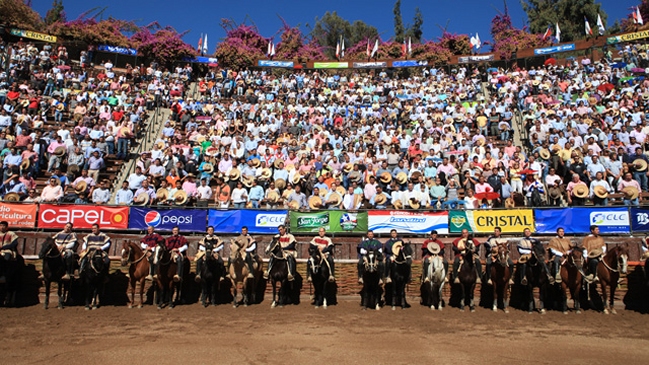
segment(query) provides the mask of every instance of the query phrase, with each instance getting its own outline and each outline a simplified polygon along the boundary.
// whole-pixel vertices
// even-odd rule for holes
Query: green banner
[[[314,69],[344,69],[349,68],[349,66],[348,62],[314,62],[314,66],[313,64]]]
[[[608,37],[607,39],[607,43],[610,44],[615,44],[617,43],[633,41],[646,38],[649,38],[649,31],[645,30],[646,31],[641,31],[637,32],[624,34],[616,36]]]
[[[304,212],[300,212],[290,211],[289,216],[291,233],[295,233],[318,232],[320,227],[324,227],[328,233],[347,233],[351,232],[362,233],[366,233],[368,229],[368,212],[361,212],[353,213],[340,210],[324,210],[326,211]]]

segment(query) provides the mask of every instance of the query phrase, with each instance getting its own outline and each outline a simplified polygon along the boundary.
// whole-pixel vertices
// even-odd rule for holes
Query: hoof
[[[143,306],[142,304],[138,305],[137,309],[138,308],[139,309],[143,308]]]
[[[93,306],[92,309],[92,310],[96,310],[99,308],[97,306]]]
[[[611,314],[612,314],[616,315],[617,313],[615,309],[611,309]]]
[[[603,313],[607,315],[609,314],[609,310],[608,309],[604,309]]]
[[[540,312],[542,314],[546,314],[546,310],[545,309],[541,309]]]
[[[495,306],[493,306],[492,310],[493,312],[497,312],[497,307]]]
[[[393,311],[397,309],[395,308],[397,307],[393,306],[391,308]]]
[[[476,312],[474,311],[476,310],[472,308],[470,311],[472,313]]]
[[[504,313],[507,314],[509,314],[509,309],[504,309]]]
[[[132,305],[128,305],[128,308],[131,309],[134,307]]]
[[[274,308],[278,305],[274,302],[271,303],[271,308]]]
[[[85,310],[90,310],[91,309],[88,305],[87,307],[86,305]]]
[[[324,308],[322,309],[327,309],[327,305],[325,304],[324,303],[322,307]]]
[[[440,311],[442,311],[443,307],[440,305],[438,309]]]
[[[377,311],[381,310],[380,309],[380,308],[379,304],[376,304],[375,309]]]
[[[564,316],[565,315],[568,315],[568,312],[567,311],[563,311]]]
[[[60,310],[64,308],[63,305],[58,305],[57,308],[58,309]]]
[[[157,306],[157,309],[160,310],[162,309],[162,306]]]
[[[317,309],[321,308],[317,305],[313,308]]]
[[[430,309],[434,311],[435,310],[436,310],[435,306],[433,304],[432,306],[431,304]]]
[[[577,314],[581,314],[582,313],[581,310],[577,310],[576,313]]]
[[[460,311],[463,312],[466,310],[464,308],[460,308]]]

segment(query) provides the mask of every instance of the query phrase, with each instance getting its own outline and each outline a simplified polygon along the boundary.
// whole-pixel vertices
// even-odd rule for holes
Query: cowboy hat
[[[31,164],[31,160],[28,158],[21,161],[20,168],[21,170],[25,170],[29,168]]]
[[[353,207],[351,208],[355,209],[358,207],[359,207],[363,200],[363,195],[359,194],[354,194]]]
[[[272,176],[272,172],[270,168],[263,168],[261,172],[260,177],[262,179],[268,179]]]
[[[156,193],[156,199],[159,199],[157,200],[162,201],[167,200],[169,194],[169,190],[165,188],[159,188]]]
[[[396,177],[397,182],[400,184],[404,184],[408,179],[407,174],[404,172],[399,172]]]
[[[506,198],[504,203],[506,208],[510,209],[515,207],[515,202],[513,198],[511,197],[507,198]]]
[[[122,127],[120,130],[121,134],[125,136],[127,136],[131,134],[131,130],[127,127]]]
[[[419,201],[415,198],[410,198],[408,201],[408,203],[411,209],[415,209],[416,210],[420,208],[421,206]]]
[[[154,145],[157,146],[160,150],[161,148],[161,150],[165,148],[165,142],[163,141],[159,141]],[[213,147],[212,147],[210,148],[215,148]],[[209,148],[208,149],[209,151]]]
[[[342,201],[342,197],[336,192],[331,192],[331,193],[326,201],[326,204],[334,206],[339,206]]]
[[[299,202],[294,200],[288,203],[288,208],[294,210],[298,210],[299,208]]]
[[[280,178],[275,180],[275,187],[281,190],[285,188],[286,188],[286,180]]]
[[[230,180],[235,180],[239,179],[241,175],[241,171],[237,168],[232,168],[228,174]]]
[[[283,160],[279,159],[275,159],[275,162],[274,160],[273,165],[275,169],[279,169],[280,168],[279,165],[281,163],[283,163]]]
[[[243,185],[247,187],[251,187],[254,180],[254,177],[248,175],[244,175],[241,180]]]
[[[87,185],[86,181],[83,181],[83,180],[76,184],[76,185],[74,188],[75,192],[79,193],[80,192],[85,192],[87,189]]]
[[[599,185],[594,187],[594,195],[602,199],[606,199],[608,196],[608,192],[606,188],[603,186]]]
[[[390,173],[391,172],[385,171],[380,175],[380,181],[385,184],[389,184],[392,180],[392,177]]]
[[[391,250],[394,256],[397,256],[399,253],[404,244],[403,245],[403,241],[400,240],[395,242],[392,245]]]
[[[339,185],[340,186],[336,187],[335,191],[342,196],[344,196],[346,193],[346,191],[344,187]]]
[[[632,186],[627,186],[622,189],[622,191],[625,195],[626,198],[632,200],[638,198],[639,194],[639,190],[636,187]]]
[[[638,158],[633,161],[633,164],[636,171],[643,171],[647,169],[648,165],[646,161],[644,159]]]
[[[299,183],[301,179],[301,175],[299,173],[295,173],[291,179],[291,183],[295,185]]]
[[[418,181],[418,180],[422,175],[423,174],[419,171],[414,171],[411,175],[410,179],[413,181]]]
[[[349,163],[348,163],[344,165],[343,170],[346,173],[350,173],[353,169],[353,164]]]
[[[4,196],[4,201],[11,202],[16,202],[20,201],[20,197],[18,193],[12,192],[8,193]]]
[[[362,178],[360,172],[358,171],[353,171],[349,173],[348,177],[349,181],[354,182],[360,183]]]
[[[173,196],[174,200],[176,205],[182,205],[186,203],[188,199],[187,193],[186,192],[182,190],[178,190]]]
[[[401,201],[397,199],[393,204],[394,208],[397,209],[403,209],[403,205]]]
[[[579,184],[575,186],[573,190],[573,195],[578,198],[585,198],[588,196],[589,192],[589,191],[588,187],[584,184]]]
[[[205,141],[206,140],[205,136],[201,135],[196,138],[196,142],[200,144],[201,143]]]
[[[562,195],[561,189],[560,188],[555,186],[551,186],[548,190],[548,195],[549,193],[550,198],[555,199],[559,199]]]
[[[430,253],[434,255],[438,255],[441,251],[441,248],[439,244],[434,242],[429,242],[427,245],[427,249]]]
[[[386,198],[385,194],[378,194],[380,195],[376,195],[374,199],[374,204],[376,205],[380,205],[384,204],[387,200],[387,196]]]
[[[147,205],[149,201],[149,194],[145,192],[143,192],[139,194],[133,199],[133,204],[138,205]]]
[[[319,189],[319,193],[320,197],[324,197],[323,198],[328,194],[328,189],[327,189],[323,187]]]
[[[257,158],[253,158],[252,161],[252,165],[254,168],[258,168],[261,164],[261,161]]]
[[[204,173],[212,173],[214,170],[214,166],[210,163],[205,163],[202,169]]]
[[[286,170],[290,172],[291,171],[295,170],[295,165],[293,164],[286,164],[285,167]]]
[[[65,147],[61,146],[59,146],[54,150],[54,154],[57,156],[63,156],[66,152],[66,151]]]
[[[320,209],[322,206],[322,200],[320,197],[316,196],[311,196],[308,200],[309,207],[312,209]]]
[[[267,195],[266,200],[270,202],[276,202],[278,201],[280,197],[278,193],[274,190],[270,190]]]
[[[549,160],[551,156],[550,152],[546,149],[544,148],[539,151],[539,155],[542,159],[547,160]]]
[[[288,198],[294,191],[292,187],[290,186],[289,186],[281,193],[281,197],[284,199],[288,199]]]

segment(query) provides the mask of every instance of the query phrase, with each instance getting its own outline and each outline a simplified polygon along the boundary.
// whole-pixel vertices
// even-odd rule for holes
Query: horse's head
[[[369,273],[377,272],[380,259],[379,256],[380,254],[378,250],[369,250],[363,257],[364,268],[366,272],[371,272]]]
[[[623,243],[616,246],[614,250],[618,251],[616,253],[616,257],[618,265],[618,268],[621,273],[625,274],[627,273],[628,263],[628,254],[629,248],[627,243]]]
[[[270,253],[275,255],[276,256],[280,256],[282,252],[282,248],[278,237],[274,237],[270,244],[267,247],[265,251],[267,255],[268,254]]]
[[[576,248],[572,249],[569,256],[570,262],[572,264],[579,270],[583,270],[583,265],[585,260],[584,257],[583,251],[580,249]]]
[[[38,255],[39,259],[43,259],[48,256],[53,256],[58,253],[58,248],[55,243],[54,239],[50,237],[48,237],[42,245],[41,249]]]
[[[406,261],[408,265],[412,265],[412,261],[413,249],[410,241],[406,242],[404,242],[404,244],[399,253],[398,261]]]
[[[497,259],[499,264],[503,266],[506,266],[509,260],[509,249],[507,245],[507,244],[502,243],[497,245]]]
[[[205,258],[206,260],[210,260],[213,259],[214,245],[211,241],[209,241],[205,243]]]
[[[547,256],[545,248],[542,244],[538,243],[540,244],[533,244],[532,247],[533,257],[537,257],[535,258],[540,262],[546,262],[547,260]]]
[[[132,242],[128,240],[124,240],[122,243],[121,258],[121,266],[127,266],[129,261],[130,261],[130,257],[132,252],[131,243]]]

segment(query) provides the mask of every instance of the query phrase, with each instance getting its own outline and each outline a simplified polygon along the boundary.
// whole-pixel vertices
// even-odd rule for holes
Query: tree
[[[418,6],[415,10],[415,14],[413,20],[413,24],[407,28],[405,35],[407,38],[411,38],[413,43],[421,43],[423,34],[423,22],[424,24],[423,16]]]
[[[609,34],[615,34],[615,26],[618,25],[618,31],[631,32],[639,30],[643,30],[649,28],[649,0],[641,0],[638,5],[644,25],[640,26],[634,22],[634,14],[636,10],[635,7],[631,8],[631,13],[629,13],[627,17],[621,20],[621,23],[616,22],[609,30]]]
[[[51,9],[47,11],[46,15],[44,19],[45,24],[48,26],[56,22],[66,22],[66,16],[63,5],[62,0],[54,0]]]
[[[541,34],[531,34],[523,29],[514,28],[506,6],[505,11],[497,15],[492,19],[491,28],[491,33],[493,41],[491,44],[493,52],[502,59],[510,59],[514,53],[519,50],[549,45],[550,39],[543,40]]]
[[[601,4],[592,0],[522,0],[523,8],[527,14],[529,23],[530,32],[539,34],[543,34],[551,24],[554,33],[555,24],[558,23],[561,30],[561,41],[571,41],[586,38],[584,27],[584,16],[588,19],[594,33],[597,34],[596,22],[598,14],[600,15],[604,24],[606,25],[607,15],[601,8]]]
[[[179,34],[174,28],[167,26],[163,28],[156,22],[143,27],[130,38],[132,46],[138,50],[138,54],[147,58],[156,60],[161,64],[170,68],[174,61],[179,60],[185,57],[191,57],[196,55],[196,51],[189,44],[185,43],[182,39],[183,34]]]
[[[397,0],[394,5],[393,11],[394,17],[394,27],[395,41],[399,43],[403,42],[405,30],[404,29],[403,21],[401,13],[401,0]]]
[[[264,58],[268,45],[269,39],[262,37],[255,27],[243,24],[237,25],[227,19],[222,19],[222,26],[226,31],[226,37],[217,45],[217,49],[215,55],[218,59],[220,64],[238,70],[255,65],[256,60]]]
[[[322,18],[316,18],[315,24],[310,34],[313,40],[322,47],[327,57],[334,58],[336,45],[341,36],[345,39],[346,49],[364,39],[378,37],[378,30],[374,27],[362,21],[358,20],[351,24],[346,20],[342,18],[335,12],[326,12]]]
[[[44,25],[39,14],[23,1],[21,0],[0,0],[0,18],[2,23],[8,26],[29,30],[39,30],[43,29]]]

